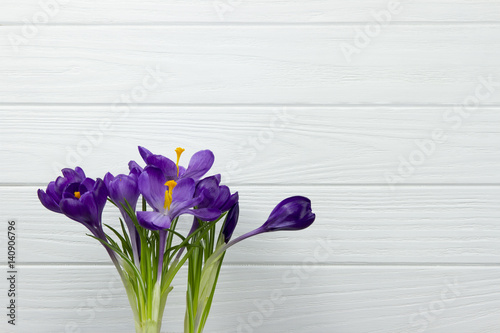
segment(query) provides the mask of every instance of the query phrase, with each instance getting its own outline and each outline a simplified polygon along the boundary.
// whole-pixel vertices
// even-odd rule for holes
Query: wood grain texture
[[[206,333],[252,332],[369,333],[412,333],[424,331],[430,333],[496,333],[500,324],[500,301],[498,287],[500,283],[500,268],[449,267],[436,268],[414,267],[317,267],[313,269],[302,266],[229,266],[222,270],[211,315],[206,326]],[[5,333],[28,332],[50,333],[57,332],[105,333],[131,332],[133,328],[132,314],[128,306],[123,287],[112,267],[76,266],[26,266],[19,269],[19,287],[22,291],[19,295],[19,325],[13,330],[2,321],[0,325]],[[184,307],[183,271],[168,300],[162,332],[181,333]],[[29,318],[43,319],[43,323]]]
[[[81,165],[91,177],[102,177],[105,171],[125,172],[128,160],[139,158],[135,147],[140,144],[164,155],[179,145],[187,148],[185,162],[194,151],[210,147],[218,157],[212,171],[222,173],[224,181],[241,194],[241,218],[235,237],[260,225],[281,198],[298,194],[310,197],[318,220],[304,232],[269,233],[244,241],[229,250],[206,332],[418,333],[498,333],[500,329],[500,177],[498,172],[500,164],[500,1],[440,0],[401,1],[402,12],[387,16],[388,0],[220,0],[198,1],[168,0],[104,0],[90,4],[82,0],[3,0],[0,4],[0,214],[0,221],[17,220],[18,325],[14,328],[0,320],[0,333],[104,333],[132,332],[132,316],[123,289],[102,248],[86,235],[82,225],[42,208],[35,191],[57,176],[60,167]],[[164,332],[182,333],[185,274],[181,272],[165,314]],[[443,129],[446,140],[428,145],[434,130]],[[116,224],[116,212],[106,208],[104,221]],[[423,154],[424,160],[409,165],[400,163]],[[346,46],[358,48],[351,57],[345,55]],[[391,23],[377,23],[374,12]],[[6,249],[5,233],[0,239],[0,248]],[[473,106],[477,93],[487,93]],[[7,305],[6,293],[2,293],[0,303]],[[275,292],[279,300],[268,305]],[[189,219],[180,224],[187,230]],[[67,5],[51,7],[56,1]]]
[[[496,107],[484,107],[463,119],[449,107],[266,107],[165,107],[139,106],[129,113],[107,112],[107,106],[0,106],[0,159],[5,172],[0,173],[0,183],[8,184],[47,183],[59,176],[61,168],[80,165],[93,177],[102,177],[108,171],[115,173],[125,173],[129,159],[141,160],[137,150],[138,145],[146,146],[154,152],[173,157],[173,149],[180,145],[187,149],[182,163],[186,165],[191,154],[197,150],[209,148],[215,151],[216,161],[212,172],[221,173],[227,184],[269,184],[292,185],[329,184],[392,184],[393,178],[398,184],[417,183],[451,183],[455,184],[500,183],[500,175],[497,171],[500,166],[500,110]],[[426,150],[425,160],[408,165],[409,160]],[[432,132],[442,128],[444,140],[432,140]],[[108,130],[102,128],[109,120],[112,124]]]
[[[139,24],[164,23],[202,23],[225,22],[248,23],[327,23],[373,21],[372,13],[387,10],[389,1],[383,0],[304,0],[300,1],[286,0],[274,0],[234,1],[224,0],[202,1],[160,0],[141,1],[125,0],[105,0],[91,5],[83,0],[59,1],[66,4],[44,10],[37,0],[4,0],[0,6],[0,22],[5,24],[14,23],[23,23],[23,19],[31,19],[36,12],[45,11],[52,15],[49,23],[92,24],[112,24],[135,23]],[[500,20],[500,4],[495,1],[438,0],[422,0],[418,1],[400,1],[400,10],[392,18],[392,22],[479,22]]]
[[[500,212],[497,205],[500,200],[500,187],[473,187],[469,186],[435,187],[422,186],[402,187],[393,192],[384,187],[370,186],[308,186],[294,187],[272,186],[239,186],[232,189],[239,191],[241,200],[241,217],[235,236],[243,234],[260,226],[267,218],[273,207],[284,198],[293,195],[305,195],[312,200],[317,219],[312,227],[300,232],[279,232],[260,235],[232,247],[226,257],[228,262],[234,263],[299,264],[309,261],[317,264],[355,263],[432,263],[491,264],[498,263],[500,258]],[[45,209],[38,201],[35,187],[4,187],[0,188],[0,213],[3,220],[12,219],[18,220],[19,258],[20,263],[68,263],[91,262],[110,263],[99,243],[85,235],[86,229],[81,225],[61,215],[57,215]],[[104,216],[104,222],[115,226],[118,221],[117,212],[109,205]],[[180,223],[180,229],[186,234],[191,225],[191,218]]]
[[[103,103],[107,105],[145,103],[196,104],[210,103],[215,104],[403,104],[427,105],[432,104],[461,104],[476,93],[482,77],[493,80],[487,97],[479,102],[483,105],[500,103],[499,85],[500,71],[500,26],[493,24],[468,26],[458,25],[444,26],[426,25],[389,27],[351,57],[352,63],[348,62],[341,49],[345,43],[355,44],[357,26],[240,26],[230,28],[215,26],[123,26],[48,26],[15,49],[9,40],[20,33],[21,26],[0,27],[0,103]],[[150,78],[150,69],[157,73],[157,86]],[[144,84],[152,88],[148,90],[142,89]]]

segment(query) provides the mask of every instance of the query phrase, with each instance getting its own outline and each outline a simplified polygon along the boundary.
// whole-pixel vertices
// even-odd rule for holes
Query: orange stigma
[[[165,199],[164,208],[170,210],[170,208],[172,201],[172,194],[173,190],[177,184],[174,180],[169,180],[171,181],[167,181],[164,185],[166,185],[168,188],[169,189],[165,191]]]
[[[175,150],[177,154],[177,160],[176,164],[177,168],[177,176],[179,176],[179,164],[180,158],[182,154],[182,153],[186,150],[180,147],[176,148]]]
[[[75,198],[80,199],[81,195],[81,193],[77,191],[75,192],[74,193]]]

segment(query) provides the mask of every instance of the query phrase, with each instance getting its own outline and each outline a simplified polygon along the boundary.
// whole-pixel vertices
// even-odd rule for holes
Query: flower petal
[[[143,173],[139,177],[138,182],[138,186],[139,190],[144,196],[146,200],[152,208],[158,211],[164,211],[165,195],[165,191],[168,189],[165,185],[166,179],[161,170],[153,166],[149,166],[144,169]]]
[[[220,184],[221,180],[221,174],[216,174],[212,177],[216,177],[214,178],[216,179],[218,184]]]
[[[95,184],[93,190],[93,194],[96,205],[97,206],[99,222],[100,222],[102,213],[105,205],[107,201],[108,193],[107,189],[103,181],[103,180],[98,178],[95,182]]]
[[[174,202],[187,201],[193,199],[193,196],[195,192],[195,182],[193,179],[189,178],[184,178],[180,180],[179,180],[176,185],[172,192],[172,201]]]
[[[239,216],[239,204],[237,201],[236,204],[229,210],[222,232],[225,238],[225,243],[228,243],[231,238],[234,231],[238,222]]]
[[[59,176],[59,177],[56,178],[54,186],[54,189],[58,196],[62,197],[64,191],[67,185],[71,183],[68,179]]]
[[[171,219],[173,219],[185,213],[185,212],[193,207],[197,206],[200,201],[200,198],[192,198],[192,199],[185,201],[173,201],[169,210],[168,211],[168,215],[169,215]]]
[[[101,223],[101,217],[102,209],[100,212],[98,205],[97,205],[94,193],[90,192],[85,192],[87,193],[82,194],[80,198],[81,199],[77,199],[81,204],[87,207],[89,214],[89,218],[88,223],[97,229],[100,229]]]
[[[46,192],[56,203],[57,205],[60,200],[62,195],[58,195],[58,194],[55,189],[55,182],[53,181],[49,183],[47,187]]]
[[[125,204],[125,200],[129,203],[132,208],[135,209],[139,196],[139,191],[137,183],[135,176],[131,176],[120,174],[115,177],[113,181],[109,182],[107,188],[109,193],[109,197],[121,208],[121,204]]]
[[[104,182],[107,188],[109,186],[110,182],[114,180],[116,178],[109,172],[107,172],[103,179]],[[108,189],[109,191],[109,188]]]
[[[217,209],[213,208],[202,208],[200,209],[185,209],[179,212],[178,216],[185,214],[188,214],[196,216],[198,218],[203,221],[213,221],[220,217],[221,213],[221,211]]]
[[[82,194],[93,189],[96,182],[96,181],[90,178],[85,178],[80,184],[79,190]]]
[[[86,177],[85,173],[84,173],[83,169],[77,166],[75,169],[75,172],[79,175],[80,179],[85,179]]]
[[[218,199],[220,191],[218,179],[214,176],[210,176],[199,181],[196,186],[196,190],[194,196],[199,197],[201,196],[202,199],[198,206],[201,208],[206,208],[212,206],[214,202]],[[214,205],[215,208],[218,208],[218,206]]]
[[[168,229],[171,224],[171,220],[168,216],[158,212],[139,211],[137,214],[138,219],[138,223],[143,227],[152,230],[157,230]]]
[[[164,156],[160,155],[150,155],[147,159],[147,164],[150,165],[154,166],[158,168],[162,171],[165,176],[167,181],[168,180],[177,179],[177,167],[175,163],[171,160]]]
[[[143,168],[138,164],[134,161],[130,161],[128,165],[129,166],[130,174],[130,175],[134,175],[138,178],[143,171]]]
[[[85,175],[83,171],[80,167],[78,167],[74,170],[69,168],[65,168],[61,170],[62,174],[63,174],[64,178],[68,179],[69,182],[81,182],[85,177]]]
[[[61,209],[54,199],[49,195],[42,190],[40,188],[37,193],[38,193],[38,197],[41,202],[46,208],[50,210],[58,213],[62,213]]]
[[[225,208],[226,204],[230,199],[231,197],[230,188],[224,185],[219,187],[219,194],[213,205],[213,206],[218,208],[222,211],[226,211],[230,209],[234,204],[234,203],[228,206],[226,210]]]
[[[179,178],[182,178],[186,170],[186,168],[182,166],[179,165],[178,168],[179,166]]]
[[[91,214],[88,206],[87,206],[77,199],[71,198],[62,199],[60,203],[61,211],[68,217],[74,220],[84,224],[88,227],[93,226]]]
[[[151,155],[153,155],[149,150],[143,147],[139,146],[138,147],[139,152],[145,163],[147,163],[147,158]]]
[[[208,170],[212,167],[215,158],[213,153],[209,150],[203,150],[194,154],[190,160],[188,167],[186,171],[183,175],[183,177],[187,177],[192,178],[196,180],[199,179],[208,172]]]
[[[238,192],[236,192],[232,195],[231,195],[229,199],[223,204],[221,208],[220,208],[223,212],[228,210],[236,204],[239,200],[239,196]]]

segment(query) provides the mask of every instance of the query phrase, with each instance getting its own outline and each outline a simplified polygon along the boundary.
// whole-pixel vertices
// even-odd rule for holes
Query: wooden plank
[[[236,245],[229,250],[226,257],[228,262],[251,264],[267,263],[272,264],[287,263],[298,264],[311,260],[322,264],[335,263],[498,263],[500,256],[500,213],[498,206],[500,195],[500,187],[476,186],[418,186],[402,187],[393,192],[382,186],[236,186],[232,190],[238,190],[241,197],[241,216],[235,237],[258,227],[264,222],[275,205],[284,198],[294,195],[303,195],[311,198],[317,219],[311,227],[300,232],[278,232],[257,236]],[[85,235],[86,229],[81,225],[63,216],[46,210],[38,201],[35,187],[15,187],[1,186],[0,191],[0,220],[15,219],[18,223],[18,262],[47,263],[110,262],[101,246]],[[116,226],[118,219],[115,210],[110,206],[105,209],[104,222]],[[191,225],[189,217],[179,224],[182,232],[186,233]]]
[[[24,23],[23,18],[33,21],[33,16],[38,12],[46,13],[50,19],[50,23],[107,24],[140,23],[201,23],[224,22],[263,23],[273,22],[292,23],[327,23],[371,21],[375,20],[372,12],[378,13],[389,10],[389,0],[352,0],[347,2],[340,0],[307,0],[301,1],[277,0],[232,1],[226,0],[206,1],[154,0],[143,2],[128,0],[104,0],[92,6],[82,0],[62,1],[43,1],[42,4],[35,0],[4,0],[0,6],[0,22],[5,23]],[[500,20],[500,4],[495,1],[439,0],[424,0],[422,1],[399,1],[399,6],[395,7],[391,16],[391,22],[479,22]],[[50,7],[41,5],[51,3]]]
[[[482,105],[500,103],[499,85],[500,69],[500,26],[493,24],[475,25],[407,25],[388,28],[368,42],[356,42],[356,29],[364,26],[237,26],[230,29],[223,26],[119,26],[49,26],[21,43],[11,42],[19,33],[20,26],[0,27],[0,103],[103,103],[111,107],[117,103],[128,105],[140,103],[197,104],[353,104],[461,104],[474,95],[484,80],[492,79],[488,85],[491,93],[482,87],[481,94],[486,96],[477,102]],[[352,54],[346,50],[354,47],[358,50]]]
[[[137,150],[138,145],[146,146],[154,152],[173,157],[173,149],[180,145],[187,149],[180,164],[186,164],[193,151],[209,148],[215,152],[216,160],[213,171],[222,174],[227,184],[365,184],[450,183],[500,183],[500,157],[498,153],[500,146],[500,111],[498,107],[480,109],[464,119],[451,108],[443,107],[271,107],[140,107],[128,113],[103,113],[106,107],[56,106],[0,106],[0,161],[7,172],[0,173],[0,183],[8,184],[47,183],[60,175],[60,168],[82,166],[91,177],[102,177],[108,171],[115,173],[125,172],[129,159],[141,160]],[[443,140],[434,140],[432,134],[437,129],[443,129]],[[418,160],[424,150],[424,161]],[[112,124],[109,129],[105,128],[109,120]]]
[[[393,333],[425,331],[431,333],[453,332],[458,333],[494,333],[500,326],[500,299],[498,289],[500,282],[500,271],[498,267],[485,268],[477,267],[356,267],[251,266],[227,266],[222,270],[211,314],[205,332],[322,332]],[[76,266],[24,266],[19,269],[18,298],[18,325],[13,329],[3,320],[0,325],[5,333],[24,332],[110,332],[129,332],[133,330],[132,314],[128,306],[124,291],[112,267]],[[175,287],[168,300],[162,332],[181,333],[184,308],[184,278],[183,271],[175,283]]]

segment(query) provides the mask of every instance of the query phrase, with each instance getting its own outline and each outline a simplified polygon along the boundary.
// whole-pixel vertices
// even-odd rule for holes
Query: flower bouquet
[[[109,172],[101,179],[88,178],[80,167],[62,170],[63,175],[48,184],[46,191],[38,190],[38,198],[47,209],[64,215],[82,224],[90,231],[89,235],[102,244],[116,268],[124,285],[133,314],[137,333],[159,333],[168,294],[173,290],[172,281],[183,265],[187,264],[188,268],[184,332],[189,333],[202,333],[208,317],[225,253],[229,247],[245,239],[262,233],[283,230],[298,230],[306,228],[313,223],[315,216],[312,212],[310,200],[304,197],[296,196],[284,200],[276,206],[265,223],[256,229],[231,240],[239,217],[238,193],[231,193],[229,187],[221,184],[220,174],[204,177],[214,163],[214,154],[207,149],[194,154],[186,168],[178,164],[184,149],[176,148],[176,163],[164,156],[154,154],[140,146],[139,153],[146,164],[144,168],[134,161],[129,162],[129,174],[113,175]],[[107,201],[117,207],[121,214],[120,227],[115,228],[104,223],[108,232],[103,231],[102,213]],[[180,217],[187,214],[194,216],[190,232],[183,234],[176,229]]]

